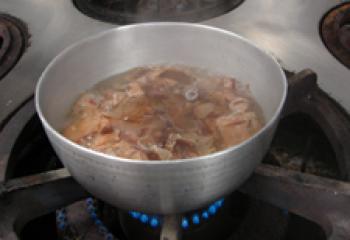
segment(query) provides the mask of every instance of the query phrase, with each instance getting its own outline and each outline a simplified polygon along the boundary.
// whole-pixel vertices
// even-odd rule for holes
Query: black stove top
[[[300,200],[305,198],[306,203],[311,196],[303,196],[307,183],[323,183],[325,190],[339,191],[339,186],[327,179],[347,180],[349,173],[347,169],[348,163],[344,161],[346,153],[337,151],[344,143],[341,137],[334,138],[340,129],[345,138],[347,134],[342,127],[350,121],[343,110],[317,87],[314,74],[310,71],[305,71],[295,75],[289,74],[290,92],[288,102],[293,101],[293,107],[287,105],[270,150],[264,160],[263,168],[257,170],[256,176],[238,191],[225,198],[223,208],[217,209],[217,213],[207,220],[200,218],[201,223],[195,226],[188,217],[191,227],[182,230],[184,240],[226,239],[277,240],[311,239],[320,240],[327,239],[327,224],[322,224],[324,218],[313,213],[315,206],[303,206]],[[29,188],[45,182],[69,181],[63,185],[65,191],[61,197],[70,194],[79,201],[66,200],[62,202],[59,196],[45,196],[45,191],[38,192],[48,204],[59,206],[35,218],[24,209],[32,206],[21,206],[21,211],[31,216],[29,221],[24,221],[18,232],[20,239],[116,239],[124,240],[143,239],[159,239],[160,227],[153,227],[134,218],[127,212],[115,208],[96,199],[86,201],[87,194],[75,190],[79,186],[63,172],[62,165],[51,147],[38,118],[35,114],[27,123],[17,138],[10,155],[6,172],[6,179],[23,179],[20,181],[10,180],[0,195],[6,196],[11,190],[26,189],[21,184]],[[315,117],[326,113],[330,114],[324,119],[335,118],[341,123],[336,126],[326,126],[327,121]],[[270,192],[263,189],[266,180],[270,181]],[[181,217],[191,216],[197,213],[201,214],[203,210],[197,210]],[[349,189],[345,189],[341,197],[350,197]],[[319,101],[326,101],[322,108],[316,111]],[[327,217],[328,208],[318,210]],[[257,188],[262,183],[263,197]],[[324,177],[322,178],[302,174],[302,172]],[[300,184],[295,190],[293,184]],[[284,197],[284,190],[290,198]],[[259,179],[258,184],[254,183],[254,179]],[[26,176],[35,174],[28,180]],[[46,207],[39,205],[38,210]],[[331,106],[331,110],[327,108],[327,104]],[[299,201],[293,203],[295,197]],[[0,216],[0,222],[5,221]],[[310,193],[316,189],[309,189]],[[319,199],[321,203],[326,199]]]

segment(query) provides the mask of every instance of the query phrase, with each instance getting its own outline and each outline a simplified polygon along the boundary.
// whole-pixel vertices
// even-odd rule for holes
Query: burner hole
[[[323,42],[332,55],[338,59],[342,63],[347,67],[350,68],[350,2],[343,2],[345,3],[336,6],[328,11],[323,17],[320,23],[320,34]]]
[[[3,37],[0,36],[0,50],[2,48],[3,42]]]
[[[93,18],[107,22],[119,24],[124,24],[141,22],[164,21],[198,22],[212,18],[228,12],[238,7],[244,0],[72,0],[75,6],[83,13]]]

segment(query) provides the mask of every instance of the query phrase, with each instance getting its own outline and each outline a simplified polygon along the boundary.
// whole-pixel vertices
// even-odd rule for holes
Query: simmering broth
[[[209,73],[201,69],[183,66],[168,66],[160,65],[134,68],[103,81],[81,94],[72,107],[67,124],[63,131],[65,137],[85,147],[108,154],[130,159],[157,160],[183,159],[206,155],[240,143],[247,139],[260,130],[264,123],[260,108],[252,96],[248,87],[232,77]]]

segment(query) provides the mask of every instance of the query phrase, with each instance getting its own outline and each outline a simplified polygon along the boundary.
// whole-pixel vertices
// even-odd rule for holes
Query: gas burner
[[[329,11],[324,17],[321,22],[320,29],[322,38],[324,43],[330,52],[341,62],[350,69],[350,3],[345,3],[338,6]]]
[[[273,240],[282,239],[287,233],[290,240],[299,239],[316,239],[325,240],[326,238],[322,229],[315,224],[289,212],[258,200],[255,200],[244,194],[236,192],[228,196],[225,205],[221,206],[222,210],[218,211],[215,216],[207,219],[196,226],[191,226],[183,231],[183,240],[197,240],[212,239],[233,240],[246,239]],[[160,230],[159,226],[153,226],[137,221],[126,212],[117,209],[101,201],[91,198],[87,198],[86,200],[77,202],[65,208],[56,211],[56,223],[59,239],[74,240],[72,239],[99,240],[105,239],[108,240],[159,240]],[[187,214],[193,216],[193,213]],[[160,221],[164,222],[164,218]]]
[[[201,222],[207,221],[209,218],[215,216],[220,208],[223,206],[224,200],[223,198],[222,198],[210,205],[206,208],[200,210],[185,214],[182,219],[181,222],[181,227],[185,230],[191,228],[189,227],[195,228],[199,226],[200,226]],[[162,217],[156,216],[158,215],[148,215],[148,214],[135,211],[130,211],[129,213],[132,218],[136,219],[145,224],[149,224],[150,226],[154,228],[159,227],[162,223]]]
[[[22,55],[25,50],[28,46],[29,35],[27,26],[20,20],[12,16],[6,14],[0,13],[0,80],[13,68]]]
[[[125,24],[138,22],[161,21],[187,21],[192,22],[201,21],[215,17],[225,13],[239,6],[244,0],[130,0],[74,0],[76,7],[85,14],[93,18],[103,21],[120,24]]]
[[[164,221],[164,216],[151,215],[134,211],[129,211],[129,216],[123,212],[111,207],[107,207],[112,209],[108,212],[113,212],[118,213],[119,224],[123,226],[124,231],[128,233],[128,225],[122,224],[131,220],[130,226],[136,225],[144,229],[152,230],[152,235],[157,236],[159,233],[159,229]],[[224,199],[220,199],[206,208],[199,211],[195,211],[184,214],[181,220],[181,225],[183,229],[192,232],[197,230],[208,224],[210,220],[220,213],[219,210],[223,207]],[[76,205],[73,207],[63,208],[56,211],[56,223],[59,235],[63,239],[77,239],[85,231],[77,231],[77,228],[71,225],[69,219],[73,211],[73,215],[78,215],[83,216],[87,219],[86,214],[83,209],[82,204]],[[117,239],[110,230],[111,226],[107,226],[103,218],[107,218],[102,214],[101,205],[105,204],[96,199],[90,197],[85,200],[86,206],[86,211],[89,215],[90,221],[94,223],[94,227],[104,239],[110,240]],[[114,227],[117,223],[113,223]],[[147,239],[151,239],[150,235]],[[190,239],[198,239],[192,237]],[[75,213],[80,212],[79,215]],[[139,240],[139,237],[135,238]]]

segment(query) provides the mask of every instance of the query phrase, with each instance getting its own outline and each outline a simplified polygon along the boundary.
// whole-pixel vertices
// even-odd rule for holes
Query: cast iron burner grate
[[[83,13],[90,17],[103,21],[119,24],[124,24],[140,22],[161,21],[179,21],[198,22],[218,16],[234,9],[240,5],[244,0],[73,0],[76,7]]]
[[[25,23],[20,20],[19,19],[4,13],[0,13],[0,80],[14,67],[28,46],[29,42],[29,36],[28,29]]]
[[[350,3],[344,3],[330,10],[323,18],[320,25],[320,31],[322,39],[324,43],[330,52],[341,62],[350,69]]]

